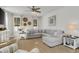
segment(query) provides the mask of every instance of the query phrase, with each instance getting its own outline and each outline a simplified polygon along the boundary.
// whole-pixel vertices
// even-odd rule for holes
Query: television
[[[0,23],[1,25],[5,25],[5,14],[4,10],[0,8]]]

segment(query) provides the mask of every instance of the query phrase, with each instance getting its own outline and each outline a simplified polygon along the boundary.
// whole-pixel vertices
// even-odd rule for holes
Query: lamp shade
[[[67,25],[68,30],[72,30],[70,31],[76,30],[78,26],[77,25],[76,23],[71,23]]]

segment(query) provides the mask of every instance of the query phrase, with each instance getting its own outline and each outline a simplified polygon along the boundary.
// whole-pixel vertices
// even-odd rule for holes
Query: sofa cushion
[[[40,32],[38,30],[30,29],[32,30],[28,30],[28,34],[32,34]]]
[[[61,30],[46,30],[46,34],[48,34],[54,37],[60,37],[63,33],[63,31]]]
[[[53,34],[57,31],[55,30],[47,30],[44,32],[51,35],[55,35]]]
[[[55,32],[54,35],[54,36],[61,37],[63,35],[63,31],[59,31],[59,30]]]
[[[51,37],[47,36],[42,38],[44,38],[44,40],[52,42],[54,42],[61,39],[62,38],[57,37],[53,37],[55,36]]]

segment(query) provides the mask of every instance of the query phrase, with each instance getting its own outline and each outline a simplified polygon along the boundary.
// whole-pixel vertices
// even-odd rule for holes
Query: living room
[[[1,38],[0,43],[1,45],[0,52],[2,51],[4,54],[6,52],[4,51],[3,52],[4,45],[6,48],[7,44],[8,46],[14,43],[15,40],[15,38],[18,44],[18,49],[20,49],[19,52],[21,51],[21,53],[29,51],[27,52],[33,52],[38,53],[36,52],[43,53],[74,53],[72,52],[78,53],[79,51],[78,47],[79,47],[78,41],[79,35],[78,31],[79,29],[78,23],[79,21],[78,22],[79,16],[79,8],[78,6],[72,7],[74,6],[15,6],[17,7],[13,6],[2,6],[1,9],[2,10],[5,12],[5,18],[4,22],[2,22],[0,27],[1,31]],[[10,42],[13,41],[13,43],[9,44],[3,43],[8,41],[10,40]],[[7,54],[9,51],[10,49],[10,53],[14,51],[11,51],[12,50],[12,46],[8,51],[6,51]],[[66,38],[72,39],[74,40],[68,40],[68,42],[64,42],[68,39]],[[6,28],[6,30],[2,30],[1,28]],[[31,12],[34,11],[35,13]],[[69,45],[73,44],[72,45],[72,46]],[[76,39],[78,40],[75,40]]]

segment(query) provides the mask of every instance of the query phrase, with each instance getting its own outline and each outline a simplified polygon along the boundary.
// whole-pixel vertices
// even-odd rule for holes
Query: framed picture
[[[29,20],[28,25],[31,25],[31,22]]]
[[[20,26],[20,18],[19,17],[15,17],[14,20],[14,26]]]
[[[34,19],[33,22],[33,26],[37,26],[37,19]]]
[[[24,26],[27,26],[26,22],[25,24],[24,22]]]
[[[28,20],[25,16],[23,19],[24,22],[27,22]]]
[[[56,26],[56,15],[49,17],[49,25],[52,26],[50,25],[55,26]]]

